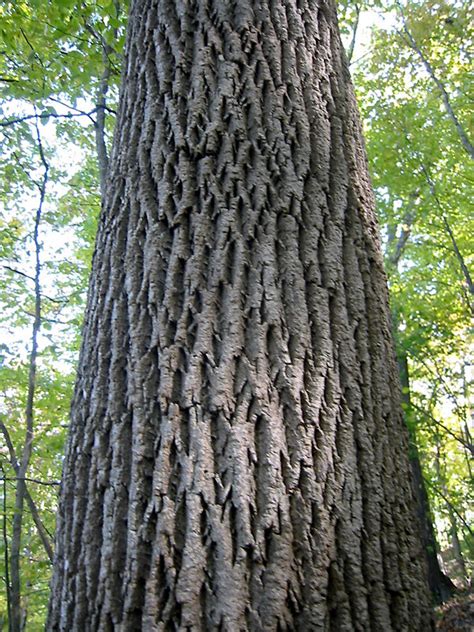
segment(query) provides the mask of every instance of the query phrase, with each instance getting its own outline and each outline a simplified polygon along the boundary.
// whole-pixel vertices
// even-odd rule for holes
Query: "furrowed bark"
[[[385,283],[360,127],[332,4],[307,0],[249,2],[136,0],[132,6],[120,109],[110,164],[109,181],[98,235],[64,475],[48,630],[429,630],[431,618],[409,474],[407,434],[402,418]]]

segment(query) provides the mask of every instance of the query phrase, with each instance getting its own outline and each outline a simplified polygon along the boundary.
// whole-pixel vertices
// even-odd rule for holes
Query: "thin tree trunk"
[[[94,122],[95,134],[95,139],[97,162],[99,170],[99,180],[101,196],[103,198],[105,194],[105,190],[109,165],[109,160],[106,139],[106,126],[107,96],[110,86],[110,80],[112,73],[111,55],[116,52],[107,42],[101,34],[99,33],[86,21],[85,26],[95,39],[102,50],[102,60],[103,68],[98,87],[96,97],[96,117]],[[120,1],[114,0],[115,13],[117,18],[120,16],[122,9]],[[116,28],[113,35],[117,36]]]
[[[474,306],[471,302],[472,298],[474,295],[474,284],[464,258],[459,248],[453,232],[447,219],[446,214],[437,194],[435,184],[430,174],[428,169],[424,163],[420,161],[420,165],[430,189],[430,192],[437,206],[443,220],[444,227],[448,235],[452,245],[454,253],[457,259],[468,291],[467,300],[468,305],[472,313],[474,314]]]
[[[97,108],[96,119],[94,125],[95,129],[96,151],[98,161],[100,186],[101,195],[103,198],[105,191],[105,187],[108,169],[108,156],[105,138],[106,104],[106,96],[109,88],[110,72],[110,64],[108,57],[107,51],[104,47],[103,52],[103,59],[104,67],[99,86],[97,98]]]
[[[103,198],[105,190],[109,161],[105,136],[105,129],[107,102],[111,72],[111,64],[109,56],[112,51],[111,48],[100,34],[86,21],[85,27],[97,41],[97,43],[102,50],[102,61],[103,67],[96,95],[96,114],[94,124],[95,141],[97,162],[99,173],[99,181],[101,196]]]
[[[11,593],[9,552],[9,544],[7,522],[7,484],[5,476],[5,471],[2,464],[0,462],[0,470],[3,475],[3,501],[2,534],[4,553],[4,562],[5,566],[4,571],[4,578],[7,606],[7,621],[10,630],[11,614]],[[3,629],[3,616],[0,620],[0,629]]]
[[[398,272],[399,268],[399,264],[404,252],[412,231],[415,218],[415,204],[420,194],[419,190],[417,189],[409,194],[402,220],[388,226],[388,241],[386,246],[385,255],[386,264],[389,277],[391,269]],[[396,235],[398,230],[400,230],[400,234]]]
[[[468,360],[463,364],[462,371],[463,393],[464,407],[463,422],[461,426],[461,432],[463,436],[465,444],[473,448],[465,451],[466,463],[468,473],[471,480],[473,480],[474,478],[472,473],[471,460],[469,453],[470,451],[474,457],[474,441],[470,429],[470,424],[474,429],[474,412],[471,405],[470,384],[467,375],[466,368],[471,365]]]
[[[422,527],[423,548],[426,556],[428,569],[428,579],[431,592],[433,599],[436,604],[440,604],[449,600],[456,591],[456,587],[448,575],[443,572],[440,566],[438,558],[438,547],[431,517],[428,497],[422,473],[418,452],[413,450],[411,461],[414,483],[418,498],[419,517]]]
[[[474,532],[460,512],[456,508],[442,490],[438,486],[430,484],[430,486],[433,490],[433,494],[434,493],[441,497],[444,501],[448,509],[454,512],[454,513],[462,524],[464,528],[472,539],[474,536]],[[438,471],[438,479],[439,477],[439,469]]]
[[[448,506],[448,512],[450,523],[450,533],[451,543],[456,564],[458,568],[458,572],[463,586],[466,587],[468,583],[468,575],[463,555],[459,538],[456,517],[450,506]]]
[[[25,414],[26,427],[25,436],[17,477],[12,532],[10,561],[11,567],[11,617],[10,626],[11,632],[21,632],[23,621],[21,602],[21,581],[20,568],[21,546],[24,501],[27,495],[26,477],[33,446],[34,420],[34,405],[38,349],[38,336],[41,326],[41,287],[40,282],[41,268],[39,232],[43,206],[45,199],[49,168],[45,158],[38,126],[38,122],[36,122],[38,149],[42,165],[44,169],[42,180],[38,186],[39,192],[39,202],[35,217],[33,236],[33,250],[35,258],[35,272],[34,276],[35,290],[35,308],[31,339],[31,349],[29,361],[28,387]]]
[[[385,282],[360,127],[332,4],[303,0],[242,2],[136,0],[132,5],[121,102],[96,250],[63,480],[48,630],[218,630],[425,631],[431,628],[430,607],[409,471],[407,434],[402,417]]]
[[[465,585],[468,579],[466,569],[458,535],[456,516],[457,515],[466,528],[471,537],[474,535],[469,526],[462,517],[449,499],[449,491],[446,484],[445,476],[442,471],[441,466],[441,447],[437,436],[436,446],[437,450],[435,464],[439,487],[436,491],[444,501],[450,524],[449,537],[455,562],[463,584]]]

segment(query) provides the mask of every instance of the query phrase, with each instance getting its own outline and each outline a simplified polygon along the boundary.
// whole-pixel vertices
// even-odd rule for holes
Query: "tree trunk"
[[[417,494],[419,520],[422,528],[421,532],[422,536],[423,548],[426,556],[428,572],[428,581],[433,599],[436,604],[440,604],[445,602],[451,598],[456,591],[456,587],[448,576],[441,569],[438,558],[438,547],[430,512],[429,501],[424,482],[417,448],[414,446],[411,461],[415,490]]]
[[[449,535],[452,556],[456,565],[462,584],[466,585],[468,579],[468,575],[465,566],[458,534],[457,523],[455,513],[457,513],[454,507],[451,503],[449,499],[450,494],[446,484],[445,474],[442,470],[441,455],[441,446],[438,433],[436,436],[436,455],[435,466],[439,485],[438,492],[444,502],[446,511],[448,515],[450,524]]]
[[[430,607],[409,472],[407,434],[402,418],[385,283],[359,122],[332,4],[310,0],[239,1],[137,0],[132,5],[120,108],[94,262],[63,482],[48,630],[206,630],[425,631],[431,629]]]
[[[451,545],[458,572],[458,576],[464,588],[468,587],[469,583],[469,579],[463,555],[459,538],[456,517],[451,507],[449,505],[448,511],[451,528],[450,529]]]
[[[441,569],[438,558],[438,545],[431,516],[430,504],[423,476],[421,464],[415,436],[413,431],[410,446],[410,458],[419,522],[421,526],[421,535],[424,553],[426,558],[428,573],[428,582],[434,602],[440,604],[448,600],[454,594],[456,587],[448,576]],[[401,351],[398,358],[400,376],[402,388],[402,400],[406,407],[411,407],[410,390],[410,383],[407,354]]]
[[[22,591],[21,568],[23,519],[25,501],[29,496],[26,484],[26,478],[33,450],[35,407],[35,399],[37,384],[38,340],[42,324],[41,258],[42,244],[40,240],[40,230],[49,174],[49,165],[45,158],[40,131],[37,122],[36,127],[38,152],[42,165],[43,171],[41,184],[37,185],[39,189],[39,201],[35,216],[33,231],[33,254],[35,263],[34,272],[34,313],[31,338],[31,349],[29,354],[28,381],[25,410],[25,435],[17,470],[14,511],[13,515],[10,560],[10,570],[11,584],[10,588],[11,616],[9,623],[10,632],[21,632],[25,623],[25,611],[22,605]]]

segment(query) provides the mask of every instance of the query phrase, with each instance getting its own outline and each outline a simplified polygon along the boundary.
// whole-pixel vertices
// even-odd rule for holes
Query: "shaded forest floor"
[[[458,595],[446,603],[436,609],[436,630],[443,632],[474,632],[474,593],[471,592]]]

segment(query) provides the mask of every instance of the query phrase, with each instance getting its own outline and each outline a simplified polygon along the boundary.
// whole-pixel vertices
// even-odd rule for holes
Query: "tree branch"
[[[357,3],[355,6],[356,15],[353,27],[351,41],[347,53],[347,57],[350,65],[353,55],[355,46],[358,27],[359,26],[360,12],[361,11],[360,7]]]
[[[12,481],[16,481],[21,480],[38,484],[46,486],[58,486],[60,485],[60,481],[45,481],[38,479],[27,477],[8,477],[4,476],[0,479],[2,480],[11,482]]]
[[[53,562],[54,555],[51,540],[51,536],[46,529],[39,515],[38,509],[27,488],[26,489],[26,500],[40,539],[51,563]],[[11,465],[16,474],[18,473],[19,467],[16,457],[15,450],[8,431],[4,423],[0,420],[0,430],[4,436],[9,452]],[[4,480],[6,478],[4,473]]]
[[[2,264],[1,267],[11,272],[19,275],[29,280],[34,282],[35,278],[34,277],[23,272],[22,271],[12,267],[8,265]]]
[[[407,36],[412,49],[416,52],[423,64],[427,72],[441,93],[445,108],[449,117],[453,123],[461,140],[463,146],[469,155],[474,159],[474,147],[469,140],[451,105],[448,94],[443,84],[437,77],[429,61],[417,44],[407,25],[403,10],[399,4],[399,6],[402,16],[404,30]]]
[[[440,490],[438,486],[435,485],[428,480],[426,480],[428,485],[435,493],[439,495],[459,518],[463,525],[471,536],[474,536],[474,533],[468,524],[462,516],[454,506],[449,500],[445,494]]]
[[[471,452],[474,457],[474,445],[460,437],[452,431],[441,422],[435,418],[432,414],[422,408],[411,401],[410,405],[423,415],[432,421],[436,425],[440,427],[448,434],[461,444],[464,447]]]
[[[86,116],[92,119],[95,125],[95,121],[91,116],[98,111],[98,107],[95,107],[94,109],[88,112],[70,112],[66,114],[60,114],[52,112],[42,113],[40,114],[36,113],[31,115],[27,115],[7,120],[7,121],[0,122],[0,127],[7,127],[12,125],[18,123],[30,120],[46,119],[50,118],[58,118],[56,119],[64,118],[69,119],[75,117]]]
[[[47,101],[51,101],[69,109],[84,115],[90,115],[95,113],[95,108],[90,112],[86,112],[78,108],[55,97],[49,96]],[[114,114],[118,113],[112,109],[105,105],[104,109],[108,112]]]
[[[20,27],[20,31],[28,46],[31,50],[34,56],[38,61],[43,70],[46,71],[45,65],[44,64],[41,58],[29,40],[23,28]]]
[[[432,179],[430,174],[424,163],[420,161],[421,168],[429,186],[430,192],[438,207],[441,213],[444,225],[452,244],[455,255],[458,260],[460,267],[466,282],[466,284],[471,295],[474,296],[474,284],[471,277],[463,256],[457,244],[455,237],[448,221],[442,205],[437,194],[435,184]],[[473,307],[469,302],[470,308],[474,311]]]

